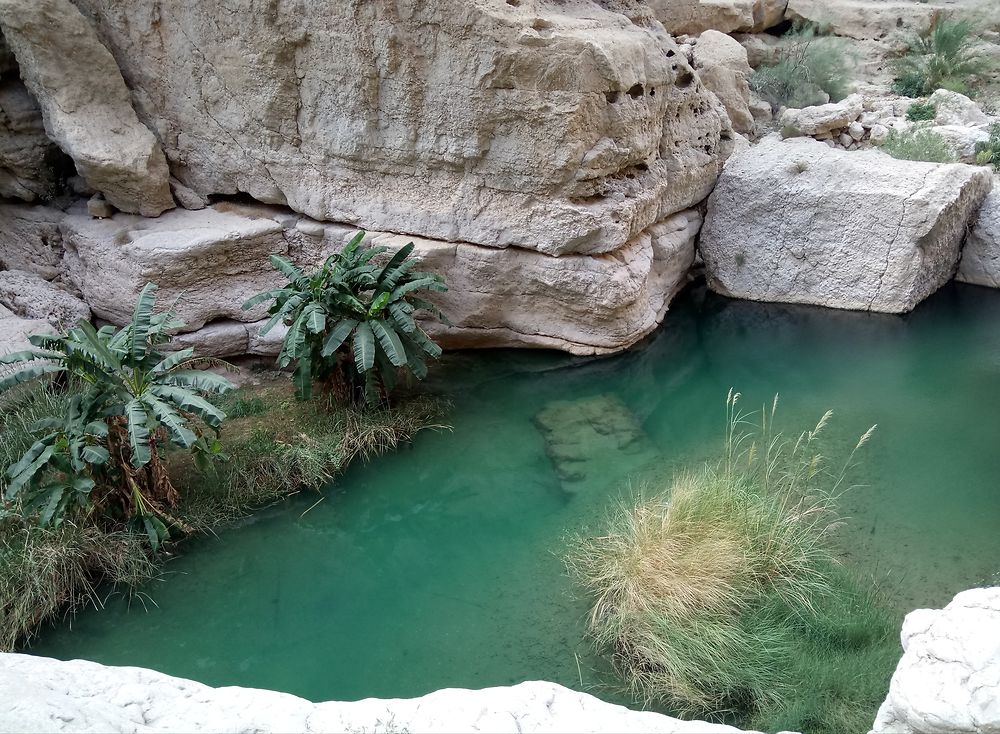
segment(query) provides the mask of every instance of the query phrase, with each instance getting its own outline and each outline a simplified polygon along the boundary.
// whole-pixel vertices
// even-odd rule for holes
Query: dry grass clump
[[[830,413],[792,442],[771,431],[776,403],[762,417],[758,430],[749,430],[746,414],[738,411],[739,394],[729,393],[725,456],[718,465],[679,475],[664,492],[646,486],[635,500],[616,509],[602,535],[576,538],[567,561],[570,570],[593,598],[588,627],[598,648],[609,653],[629,692],[636,698],[688,716],[765,718],[792,699],[797,682],[791,675],[802,662],[796,652],[817,628],[851,629],[850,634],[825,633],[816,645],[832,650],[858,636],[852,626],[828,621],[831,599],[850,611],[857,591],[839,570],[826,538],[840,522],[835,506],[854,456],[853,451],[839,472],[831,471],[817,444]],[[877,614],[860,636],[882,641],[890,629]],[[870,439],[874,426],[856,443],[855,452]],[[812,731],[827,730],[814,722]]]

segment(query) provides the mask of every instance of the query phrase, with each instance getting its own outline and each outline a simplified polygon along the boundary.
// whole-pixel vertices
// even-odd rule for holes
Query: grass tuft
[[[949,143],[944,137],[930,129],[916,127],[904,132],[890,130],[889,134],[881,148],[894,158],[905,160],[941,163],[952,163],[957,161],[957,157]]]
[[[874,427],[863,435],[839,472],[832,470],[817,444],[831,414],[793,441],[772,432],[776,404],[762,413],[758,430],[747,430],[748,415],[737,410],[738,394],[731,394],[724,457],[719,464],[677,476],[665,490],[646,486],[633,501],[614,509],[606,529],[597,536],[574,538],[567,560],[568,569],[593,599],[588,626],[596,646],[608,655],[630,696],[685,716],[731,720],[770,730],[777,726],[817,734],[864,730],[874,716],[898,656],[894,637],[896,621],[874,591],[840,567],[828,541],[841,521],[835,509],[857,451],[870,439]]]

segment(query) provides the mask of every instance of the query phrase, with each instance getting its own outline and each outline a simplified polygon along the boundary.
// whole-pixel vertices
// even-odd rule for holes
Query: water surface
[[[238,527],[187,545],[162,581],[147,586],[145,606],[113,597],[102,611],[83,611],[70,623],[45,630],[32,651],[60,658],[86,658],[107,664],[143,666],[216,685],[238,685],[278,689],[316,700],[417,696],[442,687],[482,687],[539,678],[588,689],[601,682],[599,667],[582,636],[585,603],[575,596],[560,559],[567,535],[595,525],[652,454],[661,473],[713,455],[723,434],[725,393],[734,385],[753,406],[780,392],[782,423],[798,429],[812,424],[829,407],[836,412],[829,434],[836,447],[848,447],[872,422],[880,425],[857,478],[868,485],[849,494],[844,509],[852,518],[839,539],[847,561],[875,575],[899,611],[943,604],[956,592],[994,576],[1000,567],[1000,292],[968,286],[949,286],[905,318],[733,301],[693,289],[680,296],[658,333],[629,353],[610,358],[577,359],[546,352],[494,351],[451,355],[430,384],[453,401],[452,433],[422,433],[414,444],[365,466],[357,464],[314,506],[318,496],[309,492],[265,511]],[[643,433],[641,442],[626,443],[573,417],[603,410]],[[560,476],[547,449],[540,412],[566,421]]]

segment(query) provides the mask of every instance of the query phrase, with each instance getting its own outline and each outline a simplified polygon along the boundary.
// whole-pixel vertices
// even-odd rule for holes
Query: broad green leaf
[[[381,286],[386,282],[391,280],[391,284],[386,286],[385,290],[391,290],[394,286],[401,274],[397,273],[399,266],[403,264],[406,259],[412,252],[415,246],[413,242],[410,242],[396,252],[382,270],[377,280],[377,284]]]
[[[139,296],[134,309],[131,325],[130,342],[127,350],[132,361],[137,362],[144,357],[148,348],[148,340],[151,322],[156,299],[155,294],[157,287],[155,283],[148,282],[143,288]]]
[[[151,373],[158,374],[168,372],[186,360],[191,359],[194,355],[194,348],[185,348],[172,353],[166,357],[153,367]]]
[[[410,339],[422,349],[425,353],[434,358],[440,357],[443,350],[419,328],[412,333],[407,335]]]
[[[60,365],[54,364],[41,364],[22,367],[0,379],[0,393],[1,393],[15,386],[36,379],[45,374],[49,374],[63,371],[64,368]]]
[[[208,425],[214,428],[220,428],[226,416],[224,412],[207,400],[196,394],[181,387],[166,385],[156,385],[150,388],[150,392],[163,399],[167,400],[182,410],[195,414],[199,417]]]
[[[269,259],[272,265],[284,275],[291,283],[304,277],[301,271],[293,265],[287,260],[277,255],[271,255]]]
[[[432,290],[443,291],[447,290],[446,286],[442,283],[440,279],[428,277],[408,281],[400,285],[393,290],[391,296],[391,300],[395,301],[410,293],[421,290]]]
[[[353,346],[353,352],[357,371],[362,374],[371,369],[374,363],[375,351],[375,338],[370,324],[366,322],[362,322],[357,327],[354,333]]]
[[[146,465],[151,460],[150,439],[150,432],[148,424],[148,416],[144,405],[139,398],[134,398],[126,404],[125,409],[127,420],[130,448],[132,452],[132,464],[136,469]]]
[[[306,358],[299,359],[293,374],[293,383],[295,386],[297,399],[303,401],[311,399],[312,395],[312,363],[310,359]]]
[[[83,341],[93,349],[93,354],[100,363],[101,368],[107,371],[121,371],[121,362],[117,356],[110,350],[102,338],[95,330],[89,322],[81,321],[78,329],[72,331],[75,333],[79,333]]]
[[[390,294],[386,293],[380,293],[373,301],[368,311],[368,317],[374,316],[380,312],[386,305],[389,302]]]
[[[90,444],[84,447],[81,453],[83,460],[90,464],[100,465],[106,463],[110,457],[108,450],[102,446]]]
[[[330,332],[323,345],[321,355],[327,357],[336,352],[350,335],[359,322],[357,319],[346,318],[339,321]]]
[[[401,367],[406,365],[407,361],[406,353],[403,345],[400,339],[392,325],[383,319],[373,319],[370,323],[373,332],[378,339],[378,341],[389,360],[394,366]]]
[[[206,393],[223,394],[235,388],[231,382],[222,376],[207,370],[186,369],[167,373],[161,380],[161,384],[179,386],[192,388]]]
[[[403,333],[411,333],[417,329],[415,321],[408,310],[404,306],[404,302],[398,302],[390,305],[388,310],[393,321]]]
[[[310,333],[319,334],[325,330],[327,314],[323,306],[318,303],[312,303],[304,310],[303,315],[305,318],[305,326]]]
[[[242,304],[242,310],[246,311],[251,309],[258,304],[277,299],[281,296],[288,295],[291,291],[286,288],[280,288],[262,292],[252,297]]]
[[[0,357],[0,365],[5,365],[36,360],[53,360],[62,358],[63,355],[52,351],[28,350],[17,351]]]
[[[34,443],[20,459],[6,470],[5,475],[9,480],[4,497],[9,500],[18,494],[23,487],[33,479],[38,470],[46,464],[52,456],[54,449],[50,442],[42,440]],[[51,435],[48,439],[54,439]]]
[[[150,408],[160,424],[165,427],[173,442],[185,448],[190,448],[197,439],[196,434],[188,427],[185,419],[170,405],[160,399],[150,391],[143,394],[140,398],[144,404]]]

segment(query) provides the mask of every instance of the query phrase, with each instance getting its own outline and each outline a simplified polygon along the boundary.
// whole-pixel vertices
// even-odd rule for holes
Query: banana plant
[[[155,548],[166,534],[160,517],[176,504],[179,496],[169,477],[159,450],[166,444],[205,454],[214,452],[205,428],[219,430],[226,415],[207,398],[234,388],[223,376],[197,368],[207,360],[196,358],[191,348],[167,354],[158,348],[170,340],[170,331],[183,326],[172,311],[154,313],[156,284],[148,283],[141,292],[129,324],[117,330],[112,325],[97,329],[85,320],[61,336],[35,335],[28,338],[33,348],[0,357],[0,364],[14,367],[0,382],[0,393],[46,375],[65,375],[67,384],[76,390],[68,416],[43,420],[34,427],[43,434],[3,476],[5,500],[20,499],[23,511],[38,511],[41,524],[58,523],[74,508],[89,511],[94,508],[127,521],[139,517]]]
[[[370,405],[381,401],[395,386],[401,369],[422,380],[427,374],[426,357],[439,357],[442,349],[426,334],[414,316],[421,311],[446,321],[435,305],[416,294],[423,291],[447,291],[441,275],[413,270],[417,261],[410,258],[415,245],[408,243],[380,265],[378,259],[388,248],[363,246],[364,231],[358,232],[341,252],[330,256],[316,272],[308,275],[277,254],[271,257],[272,264],[288,281],[287,285],[258,294],[244,303],[244,310],[271,300],[270,317],[260,331],[265,334],[281,322],[288,326],[278,358],[278,366],[284,368],[295,362],[293,377],[298,399],[310,399],[315,380],[328,389],[344,391],[351,400],[365,399]]]

